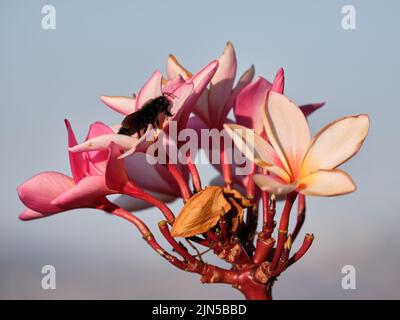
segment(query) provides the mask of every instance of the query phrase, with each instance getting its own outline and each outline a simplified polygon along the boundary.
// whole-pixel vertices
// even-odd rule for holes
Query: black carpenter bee
[[[171,98],[175,98],[174,94],[168,93],[163,93],[163,95],[155,98],[148,101],[143,105],[141,109],[125,117],[122,122],[121,127],[118,134],[126,135],[130,136],[137,133],[140,138],[142,135],[142,130],[146,130],[150,123],[154,128],[159,128],[159,115],[164,112],[167,116],[171,117],[172,115],[168,109],[169,109],[172,104]]]

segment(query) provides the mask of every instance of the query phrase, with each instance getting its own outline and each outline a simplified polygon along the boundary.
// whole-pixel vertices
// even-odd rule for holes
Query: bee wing
[[[142,116],[142,114],[141,110],[139,110],[125,117],[123,121],[122,122],[122,127],[129,128],[136,127],[140,124]]]

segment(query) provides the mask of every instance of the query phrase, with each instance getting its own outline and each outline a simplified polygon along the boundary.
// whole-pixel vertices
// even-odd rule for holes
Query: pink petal
[[[264,102],[267,91],[271,88],[272,84],[262,77],[258,77],[255,81],[248,85],[238,94],[234,108],[234,112],[237,123],[246,127],[253,129],[256,133],[260,134],[263,130],[262,113],[264,106]]]
[[[218,66],[218,62],[216,61],[212,62],[195,75],[193,76],[189,71],[182,67],[173,55],[170,55],[167,64],[167,71],[168,79],[175,79],[178,75],[180,79],[181,77],[189,82],[193,82],[194,86],[194,96],[190,99],[189,104],[196,104],[193,111],[201,117],[208,121],[208,91],[205,87],[211,79],[215,72]],[[173,91],[168,89],[169,85],[169,81],[168,84],[164,87],[164,91],[168,92]]]
[[[305,116],[307,117],[308,116],[325,105],[325,102],[321,102],[323,103],[318,103],[308,104],[300,106],[300,108]]]
[[[190,102],[194,91],[194,87],[192,83],[185,83],[177,88],[173,93],[177,97],[173,99],[173,105],[171,109],[172,117],[165,121],[162,129],[168,133],[167,127],[170,121],[176,121],[177,123],[178,133],[182,129],[186,127],[189,117],[193,109],[194,104]]]
[[[134,94],[133,97],[113,96],[101,96],[100,98],[102,102],[112,109],[116,111],[125,116],[135,112],[136,108],[136,97]]]
[[[199,138],[195,145],[200,152],[201,146],[201,131],[204,129],[208,130],[209,128],[207,124],[199,117],[197,116],[193,116],[195,117],[190,117],[187,123],[187,125],[186,127],[194,130]],[[192,155],[192,157],[196,157],[198,155]]]
[[[235,51],[233,46],[231,42],[228,42],[225,48],[223,53],[219,59],[219,66],[215,74],[211,80],[209,92],[209,112],[215,114],[215,119],[219,119],[223,112],[225,106],[230,98],[231,92],[235,78],[236,74],[237,64]]]
[[[290,182],[290,177],[283,167],[282,163],[272,147],[266,140],[252,130],[242,126],[234,124],[225,124],[224,127],[226,131],[234,141],[236,147],[251,161],[257,165],[277,175],[286,182]]]
[[[188,81],[189,82],[193,83],[194,87],[194,94],[191,100],[191,103],[195,103],[211,80],[216,72],[219,64],[218,61],[213,61],[210,63],[198,72],[191,77]]]
[[[230,98],[228,102],[225,106],[222,114],[219,120],[220,122],[224,122],[229,112],[234,105],[235,105],[236,99],[238,95],[242,90],[245,87],[251,82],[254,76],[255,70],[254,65],[252,65],[249,69],[245,71],[232,91]]]
[[[161,130],[152,128],[152,125],[148,125],[148,126],[145,133],[133,144],[131,148],[127,149],[125,153],[124,153],[118,158],[121,159],[126,158],[130,156],[136,152],[145,152],[149,146],[155,142]]]
[[[69,156],[70,166],[73,178],[76,184],[78,182],[86,176],[85,167],[85,160],[82,154],[80,154],[69,152]],[[76,146],[77,145],[77,141],[69,121],[66,119],[64,119],[68,134],[68,147],[71,148]]]
[[[167,62],[167,75],[168,79],[173,79],[177,77],[178,75],[182,76],[186,81],[188,79],[193,75],[179,63],[174,55],[170,54],[168,59]]]
[[[175,196],[175,197],[180,195],[178,187],[175,181],[167,169],[162,165],[157,163],[153,164],[157,161],[149,154],[147,154],[141,152],[137,152],[130,157],[125,159],[125,167],[130,178],[136,184],[142,188],[147,190],[170,195]],[[146,158],[152,159],[151,164]]]
[[[303,177],[299,182],[299,188],[301,193],[305,195],[324,196],[333,196],[346,194],[355,191],[356,187],[353,181],[349,175],[343,171],[336,169],[334,170],[321,170]]]
[[[82,152],[98,150],[107,150],[111,142],[118,144],[122,148],[126,150],[130,149],[135,145],[137,141],[136,137],[117,134],[107,134],[105,135],[98,136],[83,143],[69,149],[72,152]]]
[[[197,116],[193,116],[195,117],[190,117],[187,124],[187,128],[190,128],[196,131],[197,134],[200,138],[201,133],[201,129],[208,129],[208,127],[206,123],[199,117]]]
[[[368,133],[369,127],[369,119],[368,115],[362,114],[362,115],[346,117],[335,121],[322,129],[314,138],[304,159],[301,170],[303,175],[307,175],[307,174],[320,169],[331,169],[335,168],[346,161],[358,152],[362,145]]]
[[[59,206],[52,203],[53,200],[66,192],[75,186],[73,179],[67,176],[57,172],[43,172],[33,177],[18,187],[17,191],[20,198],[24,205],[30,209],[36,211],[46,214],[55,213],[62,211]]]
[[[187,102],[189,97],[193,93],[194,89],[194,85],[191,83],[185,83],[174,89],[175,90],[171,93],[175,96],[172,100],[172,106],[170,111],[174,115],[169,119],[172,120],[178,121],[185,106],[188,106]],[[184,113],[190,112],[192,110],[187,110]]]
[[[280,94],[270,91],[267,100],[267,105],[264,109],[263,119],[266,132],[271,143],[282,162],[285,166],[287,172],[291,172],[294,180],[298,177],[301,163],[310,143],[310,131],[306,120],[300,109],[286,97]]]
[[[284,72],[283,68],[280,68],[277,73],[273,83],[272,86],[271,91],[273,91],[278,93],[283,94],[284,90],[285,80],[284,76]]]
[[[248,167],[243,168],[245,163],[238,163],[233,157],[231,166],[233,174],[233,181],[241,187],[239,188],[244,188],[248,179],[247,174],[252,171],[253,164]],[[208,161],[220,174],[221,181],[223,181],[222,172],[222,167],[220,159],[220,152],[219,148],[218,148],[211,143],[209,145],[209,150],[202,149],[208,158]],[[221,145],[224,145],[226,139],[229,147],[225,148],[225,150],[228,155],[231,154],[234,156],[234,152],[233,148],[236,148],[229,139],[227,139],[225,137],[229,138],[229,134],[224,134],[221,141]],[[235,123],[231,120],[226,118],[226,124],[232,125]],[[201,125],[201,120],[196,122]],[[203,147],[200,143],[199,150]],[[201,131],[198,133],[201,138]],[[199,127],[200,131],[203,128]],[[247,160],[244,158],[243,162]]]
[[[41,218],[46,217],[54,213],[44,214],[30,209],[26,209],[19,215],[19,219],[23,221],[27,221]],[[58,212],[53,212],[56,213]]]
[[[297,185],[293,184],[288,184],[286,183],[282,180],[275,176],[271,175],[269,175],[255,174],[253,178],[255,183],[259,186],[261,190],[277,195],[282,195],[287,194],[295,190]]]
[[[52,204],[62,208],[67,209],[90,207],[97,207],[97,202],[105,196],[114,193],[113,191],[108,188],[105,183],[105,176],[90,176],[81,180],[77,185],[65,192],[57,198],[52,201]]]
[[[167,82],[163,87],[163,92],[171,92],[175,91],[178,87],[185,83],[185,81],[182,77],[181,75],[177,75],[176,77],[171,80],[167,81]]]
[[[209,91],[206,87],[198,99],[193,111],[197,116],[201,118],[204,123],[207,123],[207,127],[212,127],[209,113],[208,94]]]
[[[210,121],[208,110],[208,89],[205,89],[214,75],[219,65],[218,61],[213,61],[201,70],[187,81],[193,83],[194,87],[194,92],[187,103],[190,105],[193,104],[195,105],[194,112],[203,119],[206,123],[210,123],[209,119]]]
[[[151,99],[155,98],[162,95],[162,90],[161,92],[162,84],[162,75],[159,71],[155,71],[151,77],[145,84],[139,92],[137,98],[136,106],[136,110],[140,110],[144,103],[145,103]]]
[[[108,150],[94,150],[96,151],[91,151],[87,153],[87,157],[86,157],[89,162],[88,166],[89,168],[88,175],[99,175],[104,174],[109,154]],[[110,134],[114,134],[114,130],[110,127],[100,122],[96,122],[90,126],[89,131],[85,140],[90,140],[95,138],[99,136]]]
[[[124,160],[118,158],[121,154],[120,147],[115,144],[116,143],[111,143],[109,149],[109,154],[106,168],[105,173],[105,180],[106,184],[109,189],[114,190],[118,192],[122,192],[125,185],[128,183],[129,179],[127,174],[125,170]]]

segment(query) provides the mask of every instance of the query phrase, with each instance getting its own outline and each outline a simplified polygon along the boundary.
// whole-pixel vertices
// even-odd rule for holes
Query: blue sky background
[[[228,40],[232,41],[236,49],[240,73],[255,63],[256,74],[271,79],[281,65],[286,71],[286,94],[298,103],[327,101],[327,106],[309,119],[313,132],[335,119],[346,115],[368,113],[372,123],[369,137],[359,154],[343,167],[352,175],[358,186],[357,193],[337,198],[309,198],[308,215],[303,231],[315,233],[315,243],[304,259],[281,276],[274,289],[275,298],[332,299],[400,298],[399,201],[399,100],[400,48],[398,39],[400,6],[398,1],[219,1],[11,1],[0,0],[0,135],[1,139],[0,178],[1,213],[0,218],[0,298],[147,298],[188,299],[241,298],[241,294],[224,285],[201,285],[198,276],[178,271],[161,260],[145,243],[131,225],[96,211],[80,210],[25,224],[16,218],[23,208],[15,192],[16,186],[39,171],[52,170],[69,173],[63,118],[70,119],[79,138],[83,139],[90,123],[99,120],[113,125],[121,120],[118,114],[106,108],[99,100],[100,94],[127,95],[137,91],[156,68],[165,71],[165,63],[169,53],[174,53],[190,70],[196,70],[219,56]],[[41,288],[41,267],[47,264],[55,265],[57,272],[57,290],[45,291]],[[341,267],[348,264],[355,265],[357,272],[357,290],[344,291],[341,287]],[[358,30],[346,31],[341,28],[341,7],[346,4],[355,5]],[[46,31],[41,28],[41,9],[46,3],[56,7],[57,30]],[[154,227],[161,217],[155,210],[145,210],[138,215]],[[202,172],[209,180],[217,174],[209,168],[202,168]],[[172,208],[179,210],[181,203],[175,203]]]

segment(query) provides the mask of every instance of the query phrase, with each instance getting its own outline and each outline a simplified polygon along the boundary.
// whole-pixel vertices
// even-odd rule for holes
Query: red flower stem
[[[195,273],[202,275],[201,280],[204,283],[221,283],[236,284],[237,280],[237,274],[235,271],[227,270],[220,268],[216,266],[206,264],[198,260],[189,253],[184,246],[178,243],[171,235],[166,221],[161,221],[159,224],[160,231],[171,245],[175,251],[183,257],[188,263],[186,270],[187,271]]]
[[[222,169],[223,176],[225,184],[225,187],[229,190],[231,190],[233,188],[232,169],[231,165],[229,164],[228,157],[227,153],[223,146],[221,146],[220,153],[220,157]]]
[[[210,238],[212,242],[213,241],[218,241],[218,239],[216,235],[211,231],[208,231],[206,234],[207,238]]]
[[[272,271],[272,275],[275,277],[279,276],[284,270],[287,265],[288,258],[289,252],[288,250],[284,249],[282,255],[282,256],[280,259],[277,267],[276,270]]]
[[[302,245],[298,251],[290,258],[287,265],[289,266],[301,259],[311,246],[314,239],[314,238],[313,234],[306,234]]]
[[[201,280],[202,283],[222,283],[234,285],[237,285],[238,281],[238,274],[236,271],[223,269],[214,265],[202,264],[198,273],[202,275]]]
[[[154,250],[169,262],[173,265],[180,269],[185,270],[187,266],[181,261],[174,256],[170,254],[160,246],[147,226],[144,222],[134,215],[110,202],[102,209],[111,214],[122,218],[132,223],[139,231],[142,235],[144,240],[148,243],[153,250]]]
[[[289,223],[290,213],[294,202],[297,196],[297,192],[292,192],[287,195],[285,205],[283,209],[278,231],[278,240],[276,248],[273,259],[271,265],[271,270],[275,269],[280,258],[284,247],[284,243],[286,242]]]
[[[285,243],[283,251],[278,263],[278,265],[276,269],[272,271],[272,275],[276,277],[281,274],[282,271],[286,268],[290,252],[292,244],[292,237],[289,235],[286,242]]]
[[[169,171],[172,175],[176,181],[179,187],[182,198],[186,201],[191,197],[191,192],[189,188],[188,184],[181,172],[175,164],[169,163],[166,166]]]
[[[222,240],[224,242],[225,242],[229,241],[229,237],[227,221],[225,217],[226,216],[221,216],[221,217],[219,221],[219,226],[221,230]]]
[[[201,237],[194,236],[187,239],[189,239],[190,240],[207,247],[210,247],[210,244],[208,240],[200,238]]]
[[[161,201],[143,190],[140,189],[136,187],[129,183],[123,187],[123,194],[142,200],[151,204],[158,208],[161,211],[168,222],[168,223],[172,225],[174,223],[175,217],[173,213],[166,204]]]
[[[252,173],[249,174],[248,179],[246,186],[246,194],[249,199],[253,199],[255,196],[256,187],[253,179],[254,173],[256,169],[254,165],[252,172]]]
[[[247,208],[246,222],[247,232],[247,239],[252,243],[257,229],[258,219],[258,208],[254,205],[251,207]],[[255,193],[255,184],[253,180],[254,173],[256,169],[255,165],[253,165],[252,171],[253,172],[249,174],[248,179],[246,185],[246,195],[249,200],[253,203],[254,203]]]
[[[305,219],[306,207],[306,203],[305,196],[301,194],[299,194],[298,203],[298,207],[296,224],[294,229],[292,233],[292,238],[294,242],[296,239],[304,223]]]
[[[160,231],[165,238],[173,248],[175,252],[176,252],[181,256],[187,261],[193,264],[197,262],[197,261],[188,251],[183,245],[179,243],[171,236],[167,222],[168,221],[160,221],[158,225]]]
[[[262,193],[262,198],[263,216],[263,227],[267,227],[268,222],[270,222],[269,220],[270,216],[269,211],[269,193],[268,193],[264,191]]]
[[[267,222],[267,229],[271,229],[273,230],[275,226],[274,217],[275,219],[276,209],[276,199],[274,195],[272,195],[269,201],[268,206],[267,213],[268,211]]]
[[[257,240],[256,249],[255,253],[253,257],[253,262],[256,264],[260,264],[263,262],[267,261],[272,251],[275,241],[273,238],[263,239],[259,236]]]
[[[192,179],[193,186],[195,191],[197,192],[201,191],[202,188],[200,176],[198,172],[197,168],[195,164],[191,158],[190,153],[187,157],[188,164],[188,168],[191,175]]]
[[[208,231],[205,235],[206,239],[209,244],[209,247],[213,248],[217,244],[219,240],[217,236],[211,231]]]

